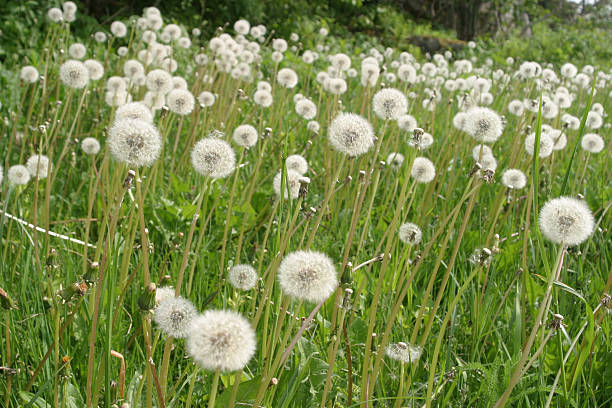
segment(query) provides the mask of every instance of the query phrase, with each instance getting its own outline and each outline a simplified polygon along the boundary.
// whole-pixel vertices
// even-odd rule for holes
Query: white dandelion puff
[[[413,165],[411,171],[411,175],[417,182],[422,183],[428,183],[432,181],[435,177],[436,172],[434,164],[428,159],[424,157],[418,157],[414,159]]]
[[[228,274],[228,282],[235,288],[240,290],[247,291],[252,289],[256,286],[258,278],[256,270],[250,265],[244,264],[240,264],[232,267]]]
[[[232,138],[233,138],[234,142],[240,146],[248,148],[253,147],[256,143],[258,139],[258,133],[256,128],[251,125],[245,124],[239,126],[235,128]]]
[[[476,140],[482,142],[495,142],[501,135],[503,131],[503,123],[500,116],[494,111],[488,108],[476,107],[467,111],[467,117],[464,129],[466,132]]]
[[[195,100],[192,94],[188,90],[182,89],[174,89],[168,93],[166,97],[166,102],[170,110],[178,115],[184,116],[189,114],[194,110]]]
[[[401,225],[399,229],[399,239],[403,242],[409,245],[416,245],[421,242],[422,237],[422,233],[420,228],[416,224],[407,222]]]
[[[557,244],[564,244],[568,246],[574,246],[579,244],[586,240],[593,233],[594,227],[594,219],[591,211],[584,201],[569,197],[560,197],[550,200],[544,204],[539,215],[539,226],[542,233],[547,239]]]
[[[398,170],[402,165],[405,159],[403,155],[401,153],[393,152],[387,156],[386,162],[390,165],[390,167],[394,170]]]
[[[539,158],[545,158],[551,155],[553,151],[554,141],[545,133],[541,133],[540,137],[539,154]],[[527,153],[531,156],[533,156],[535,151],[536,133],[534,132],[525,137],[525,149]]]
[[[195,144],[191,154],[192,165],[197,172],[205,176],[209,176],[214,179],[223,178],[229,176],[234,170],[236,162],[235,152],[229,144],[223,140],[212,137],[208,137],[202,139]]]
[[[35,67],[31,66],[23,66],[20,72],[20,79],[25,82],[29,83],[33,83],[39,80],[39,75],[38,71]]]
[[[408,107],[408,103],[404,94],[396,88],[385,88],[374,94],[372,102],[374,112],[382,119],[397,119],[403,115],[405,115]]]
[[[298,154],[294,154],[287,157],[286,162],[286,167],[288,170],[292,170],[300,174],[300,175],[304,175],[308,170],[308,163],[306,159],[302,156]]]
[[[197,313],[195,306],[188,300],[181,297],[176,297],[172,296],[165,299],[157,304],[153,311],[153,319],[164,333],[175,338],[185,338],[188,334],[193,320]]]
[[[286,184],[281,187],[282,179],[282,171],[278,171],[273,180],[273,188],[277,196],[281,196],[281,191],[285,191],[283,195],[285,199],[289,198],[293,199],[298,198],[300,189],[300,180],[303,175],[296,171],[288,169],[285,175],[285,182]]]
[[[323,253],[309,250],[305,251],[300,250],[288,254],[282,261],[278,269],[278,280],[284,294],[292,298],[317,303],[321,302],[328,298],[335,290],[338,285],[337,273],[333,262],[328,256]]]
[[[256,348],[256,334],[248,320],[238,313],[227,310],[207,310],[201,316],[194,318],[188,335],[186,344],[189,355],[203,368],[210,371],[220,370],[225,372],[243,369],[254,355]]]
[[[387,356],[393,360],[396,360],[406,364],[413,363],[417,362],[422,354],[422,349],[418,346],[413,345],[402,342],[392,343],[388,345],[385,352]]]
[[[13,165],[8,169],[7,174],[7,179],[11,185],[26,185],[29,181],[31,176],[29,171],[27,167],[22,165]]]
[[[151,124],[153,123],[153,115],[148,107],[144,103],[140,102],[131,102],[123,105],[118,108],[115,113],[115,121],[126,119],[139,120],[144,121]]]
[[[59,75],[61,80],[63,84],[71,88],[79,89],[83,88],[88,85],[89,79],[89,72],[86,66],[82,62],[75,60],[68,60],[60,66]]]
[[[205,91],[203,93],[202,91],[198,97],[198,102],[204,106],[204,107],[208,107],[212,106],[215,102],[215,96],[211,92]]]
[[[152,165],[159,156],[162,148],[162,139],[156,127],[149,123],[142,120],[128,119],[122,119],[114,122],[108,133],[107,143],[111,156],[116,160],[123,163],[139,167]]]
[[[92,137],[87,137],[81,141],[81,148],[85,154],[90,155],[95,155],[100,151],[101,147],[101,146],[98,140]]]
[[[374,144],[374,132],[372,126],[366,119],[359,115],[351,113],[340,113],[331,123],[328,130],[328,139],[331,145],[337,150],[352,157],[366,153]]]
[[[521,189],[525,187],[527,182],[527,179],[525,175],[521,170],[517,169],[506,169],[502,174],[501,180],[503,185],[511,189]]]
[[[44,155],[33,155],[27,160],[26,165],[31,176],[39,179],[43,179],[47,177],[49,173],[52,169],[52,166],[48,157]]]
[[[599,135],[592,133],[586,133],[581,140],[581,147],[587,152],[596,154],[602,151],[605,145],[603,139]]]

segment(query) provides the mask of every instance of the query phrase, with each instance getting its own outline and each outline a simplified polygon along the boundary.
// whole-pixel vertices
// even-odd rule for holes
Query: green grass
[[[126,183],[129,167],[112,159],[105,142],[116,111],[104,103],[106,78],[123,74],[123,63],[144,48],[137,31],[108,45],[86,40],[88,55],[106,65],[105,78],[74,91],[62,84],[58,72],[68,46],[76,40],[64,26],[50,25],[44,48],[34,50],[31,62],[46,78],[33,84],[18,83],[19,65],[6,67],[0,143],[4,173],[0,198],[7,214],[2,220],[0,284],[18,307],[0,309],[0,405],[8,407],[75,407],[129,403],[129,407],[161,407],[160,393],[166,407],[205,406],[214,392],[217,407],[250,406],[255,400],[267,407],[369,407],[492,406],[505,394],[511,407],[544,407],[550,395],[554,407],[606,407],[611,399],[609,306],[599,304],[612,283],[612,247],[610,243],[610,126],[597,131],[607,144],[600,154],[588,154],[578,146],[585,129],[567,131],[567,148],[533,161],[522,146],[529,125],[540,140],[542,123],[561,129],[563,122],[528,111],[516,118],[506,108],[511,99],[540,99],[534,79],[493,81],[491,108],[505,116],[506,125],[500,139],[491,145],[498,164],[494,182],[488,183],[472,172],[474,139],[452,127],[460,92],[440,89],[442,98],[432,113],[421,106],[431,84],[391,82],[381,76],[375,87],[363,88],[358,77],[347,78],[348,92],[336,97],[324,91],[314,77],[328,66],[326,56],[342,49],[351,55],[353,68],[361,70],[358,54],[368,46],[303,33],[305,43],[331,45],[311,67],[289,49],[277,68],[267,43],[261,47],[262,64],[250,67],[273,85],[274,104],[265,109],[252,102],[257,83],[238,80],[216,70],[213,64],[196,67],[193,57],[210,38],[194,38],[191,49],[174,48],[173,55],[194,96],[205,89],[218,94],[213,107],[198,107],[186,117],[157,109],[154,121],[164,140],[162,155],[152,167],[136,169],[135,177]],[[240,312],[256,326],[258,349],[242,373],[221,373],[213,390],[214,373],[195,368],[182,339],[169,340],[142,310],[148,284],[178,287],[180,293],[200,310],[229,309]],[[288,299],[275,280],[279,263],[288,252],[308,248],[326,253],[334,262],[341,282],[336,292],[320,305]],[[565,253],[559,282],[551,279],[561,249],[544,239],[537,227],[537,214],[543,203],[562,194],[583,195],[598,224],[590,239]],[[432,147],[419,151],[407,143],[413,135],[374,115],[370,101],[383,82],[413,96],[407,110],[434,139]],[[353,159],[336,152],[327,142],[328,125],[340,111],[360,113],[372,123],[378,140],[370,152]],[[194,142],[219,129],[235,149],[239,166],[230,176],[213,181],[194,172],[189,156]],[[271,182],[290,154],[301,154],[308,160],[310,185],[303,199],[278,199]],[[46,154],[54,165],[49,177],[12,188],[6,178],[9,166],[23,164],[32,153]],[[589,89],[571,89],[577,96],[566,112],[583,119],[594,102],[610,113],[610,81],[591,98]],[[241,262],[253,265],[260,276],[256,289],[240,293],[226,281],[228,268]],[[421,346],[423,354],[415,364],[403,364],[385,357],[386,344],[400,342]],[[314,100],[320,132],[309,131],[306,120],[295,114],[293,97],[298,92]],[[243,150],[231,141],[233,129],[244,122],[257,127],[260,138],[254,148]],[[422,155],[435,163],[436,176],[431,183],[417,183],[410,177],[412,160]],[[510,192],[500,182],[502,170],[512,167],[526,172],[526,188]],[[424,235],[420,244],[411,247],[398,240],[398,227],[405,222],[418,223]],[[284,89],[274,80],[279,68],[293,68],[300,79],[295,89]],[[103,148],[96,156],[86,156],[77,142],[87,137],[98,138]],[[92,248],[42,232],[15,221],[14,217],[96,247]],[[382,163],[392,151],[402,153],[406,160],[398,170]],[[469,262],[475,249],[492,249],[492,262]],[[549,329],[552,313],[563,314],[564,330]],[[550,301],[541,330],[534,330],[538,313]],[[134,101],[144,99],[145,87],[130,90]],[[116,50],[121,45],[130,47],[127,57],[118,57]],[[400,49],[384,62],[389,73]],[[493,66],[511,75],[519,66]],[[533,346],[521,353],[533,332]],[[205,74],[213,76],[211,84],[201,81]],[[477,56],[484,58],[488,51],[476,49]]]

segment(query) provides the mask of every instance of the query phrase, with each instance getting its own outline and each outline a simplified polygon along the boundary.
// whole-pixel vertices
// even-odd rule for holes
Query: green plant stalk
[[[208,408],[214,408],[215,406],[215,402],[218,389],[219,378],[220,374],[220,368],[217,368],[213,377],[211,388],[211,392],[208,403]]]
[[[435,346],[431,364],[430,365],[430,371],[427,388],[426,407],[429,408],[432,402],[433,384],[436,370],[435,370],[437,363],[442,341],[444,337],[445,330],[448,325],[454,310],[466,289],[477,274],[480,267],[476,267],[465,281],[451,302],[440,329]]]
[[[554,267],[550,274],[543,301],[541,303],[535,323],[528,340],[522,351],[521,359],[515,368],[512,375],[508,386],[502,395],[495,404],[493,408],[501,408],[505,406],[509,398],[512,391],[520,379],[525,365],[529,356],[529,353],[533,345],[536,336],[538,332],[550,298],[552,291],[553,284],[562,267],[564,257],[563,256],[566,249],[565,246],[561,246],[558,250],[557,259]]]

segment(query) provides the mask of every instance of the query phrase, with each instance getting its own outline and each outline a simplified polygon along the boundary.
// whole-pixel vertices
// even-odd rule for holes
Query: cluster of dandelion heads
[[[525,175],[521,170],[517,169],[506,169],[502,174],[501,180],[503,185],[510,189],[521,189],[525,187],[527,182],[527,179]]]
[[[226,372],[239,370],[245,367],[254,355],[256,348],[256,334],[249,321],[239,314],[228,310],[208,310],[193,320],[187,339],[187,350],[190,356],[203,368],[210,371],[220,370]]]
[[[422,349],[418,346],[413,345],[402,342],[392,343],[388,345],[385,352],[387,356],[393,360],[396,360],[407,364],[412,363],[416,363],[422,355]]]
[[[153,312],[153,319],[164,333],[175,338],[183,338],[187,336],[193,319],[197,315],[197,311],[194,305],[188,300],[181,297],[177,297],[171,296],[164,299],[158,303]]]
[[[233,133],[232,138],[236,144],[242,147],[248,148],[253,147],[257,143],[258,137],[258,133],[256,128],[251,125],[247,124],[243,124],[235,128]]]
[[[13,165],[8,169],[7,174],[7,178],[10,184],[14,186],[20,185],[24,185],[28,183],[31,177],[31,175],[27,167],[22,165]]]
[[[45,179],[48,175],[52,168],[50,161],[48,157],[44,155],[33,155],[26,161],[26,166],[31,176],[40,179]]]
[[[416,245],[421,242],[422,237],[422,233],[420,228],[416,224],[407,222],[401,225],[399,229],[399,239],[403,242],[409,245]]]
[[[60,79],[64,85],[70,88],[81,89],[87,86],[89,79],[89,71],[85,65],[81,62],[76,60],[69,60],[60,65],[59,75]]]
[[[239,290],[247,291],[252,289],[256,286],[258,278],[257,271],[250,265],[244,264],[240,264],[232,267],[228,274],[228,282],[235,288]]]
[[[195,144],[191,153],[191,158],[192,164],[195,170],[202,175],[210,177],[214,179],[223,178],[228,176],[234,171],[236,163],[236,158],[235,153],[231,146],[223,140],[213,137],[207,137],[199,141]]]
[[[428,159],[424,157],[418,157],[414,159],[413,165],[411,171],[411,177],[415,179],[418,183],[429,183],[435,178],[436,172],[434,164]]]
[[[538,155],[541,158],[545,158],[551,155],[553,151],[554,143],[552,139],[546,133],[542,132],[540,136],[539,150]],[[535,152],[536,137],[536,133],[533,132],[526,137],[524,143],[526,152],[531,156],[533,156]]]
[[[302,156],[298,154],[294,154],[287,157],[286,162],[286,169],[294,171],[303,176],[308,170],[308,163],[306,159]]]
[[[475,107],[466,112],[467,116],[464,126],[464,130],[477,141],[488,143],[494,142],[502,135],[504,126],[501,117],[494,111],[488,108],[479,107]]]
[[[284,176],[285,178],[283,186],[283,175],[282,171],[277,172],[273,180],[273,188],[277,196],[280,197],[282,190],[284,192],[283,196],[285,199],[289,198],[293,199],[298,198],[300,189],[300,179],[302,178],[302,174],[298,172],[293,170],[287,169]]]
[[[182,89],[173,89],[167,94],[166,98],[166,102],[170,111],[182,116],[190,114],[193,110],[195,105],[195,99],[192,94],[188,90]]]
[[[101,147],[100,142],[96,139],[92,137],[87,137],[81,141],[81,148],[85,154],[90,155],[95,155],[100,151]]]
[[[123,105],[118,108],[115,112],[115,120],[121,120],[125,119],[136,120],[140,120],[152,124],[153,122],[153,115],[151,111],[148,106],[141,102],[131,102]]]
[[[587,133],[582,137],[581,141],[581,145],[582,149],[589,153],[594,153],[594,154],[598,153],[602,151],[605,145],[603,139],[599,135],[592,133]]]
[[[554,243],[570,246],[578,245],[586,240],[593,233],[595,221],[591,211],[585,202],[576,198],[566,197],[559,197],[546,202],[540,211],[539,216],[539,226],[542,233],[546,238]]]
[[[323,253],[309,250],[305,251],[300,250],[288,254],[282,261],[278,269],[278,280],[283,293],[291,298],[317,303],[324,301],[332,294],[338,285],[338,281],[336,269],[333,262],[328,256]]]
[[[359,115],[352,113],[340,113],[331,123],[328,130],[328,140],[332,147],[340,152],[352,157],[358,156],[367,152],[374,144],[374,131],[371,124],[366,119]]]
[[[407,100],[404,94],[396,88],[385,88],[374,94],[372,101],[373,109],[377,116],[383,119],[392,119],[396,120],[406,113],[408,106]]]
[[[145,121],[136,119],[122,119],[114,122],[108,133],[107,143],[111,155],[116,161],[137,167],[146,166],[151,166],[157,159],[161,153],[162,145],[162,140],[158,130],[154,125]]]

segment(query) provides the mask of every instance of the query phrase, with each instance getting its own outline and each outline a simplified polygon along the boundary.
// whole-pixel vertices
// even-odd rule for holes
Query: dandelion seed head
[[[54,7],[50,8],[47,12],[47,17],[52,21],[56,23],[62,22],[63,18],[63,13],[61,9]]]
[[[277,82],[282,86],[286,88],[293,88],[297,85],[298,77],[294,70],[287,68],[283,68],[278,71],[277,76]]]
[[[512,114],[516,116],[522,116],[525,108],[523,102],[519,100],[512,100],[508,105],[508,111]]]
[[[223,140],[213,137],[207,137],[202,139],[195,144],[191,154],[192,165],[196,171],[202,175],[210,177],[214,179],[223,178],[229,176],[234,170],[236,162],[235,152],[229,144]]]
[[[176,293],[175,289],[170,286],[165,286],[161,287],[157,287],[156,289],[155,296],[155,304],[157,305],[166,300],[170,298],[174,298]]]
[[[472,156],[475,161],[479,161],[480,157],[488,156],[492,156],[493,154],[492,150],[489,146],[482,144],[478,144],[480,145],[475,146],[472,151]]]
[[[527,179],[525,175],[521,170],[517,169],[506,169],[502,174],[501,180],[503,185],[511,189],[521,189],[525,187],[527,182]]]
[[[128,60],[124,63],[123,70],[124,73],[127,78],[133,79],[137,76],[144,75],[145,70],[142,64],[136,60],[132,59]]]
[[[175,338],[184,338],[188,335],[191,324],[197,313],[195,306],[188,300],[181,297],[176,297],[172,296],[165,299],[157,304],[153,311],[153,319],[164,333]]]
[[[307,123],[307,129],[312,132],[317,133],[318,133],[320,129],[320,124],[316,121],[312,120]]]
[[[253,147],[256,143],[258,139],[258,133],[256,128],[248,124],[244,124],[236,127],[233,133],[233,138],[234,142],[240,146],[247,148]]]
[[[256,348],[256,334],[249,321],[236,312],[228,310],[207,310],[201,315],[193,319],[191,328],[186,343],[188,354],[205,370],[214,371],[218,369],[225,372],[240,370],[244,368],[254,355]]]
[[[497,167],[497,161],[493,155],[485,155],[478,161],[482,166],[482,170],[488,170],[495,171]]]
[[[421,242],[422,237],[422,233],[420,228],[416,224],[407,222],[401,225],[399,229],[399,239],[403,242],[411,246],[416,245]]]
[[[545,158],[551,155],[553,151],[554,141],[545,133],[541,133],[540,137],[539,156],[541,158]],[[525,142],[525,148],[527,152],[530,156],[533,156],[535,151],[536,134],[537,133],[533,132],[526,137]]]
[[[75,60],[68,60],[61,65],[59,72],[60,79],[63,84],[71,88],[80,89],[84,88],[88,84],[89,80],[89,72],[86,66],[82,62]]]
[[[98,140],[92,137],[86,137],[88,138],[84,138],[81,142],[81,148],[85,154],[90,155],[95,155],[100,151],[101,147],[101,146]]]
[[[101,43],[105,42],[107,38],[106,34],[104,32],[100,31],[99,31],[94,34],[94,38],[96,42]]]
[[[366,119],[359,115],[351,113],[340,113],[331,123],[328,130],[328,139],[333,148],[352,157],[358,156],[367,152],[374,144],[374,132],[372,126]]]
[[[173,89],[172,76],[167,72],[161,69],[156,69],[149,72],[146,77],[146,85],[149,90],[156,93],[161,94],[166,94]]]
[[[118,21],[113,21],[115,22],[111,23],[110,30],[111,32],[115,37],[122,38],[127,34],[127,29],[126,25],[122,22]]]
[[[96,60],[91,59],[84,61],[84,64],[88,71],[90,80],[96,81],[102,78],[104,74],[104,68],[102,64]]]
[[[27,167],[22,165],[13,165],[8,169],[7,174],[7,179],[11,185],[26,185],[29,181],[31,176],[29,171]]]
[[[295,105],[295,109],[298,114],[305,119],[309,120],[314,118],[317,113],[317,108],[315,104],[311,100],[306,98],[301,98]]]
[[[188,90],[184,89],[174,89],[168,93],[166,97],[166,102],[170,110],[178,115],[184,116],[189,114],[193,111],[195,104],[195,100],[192,94]]]
[[[295,299],[305,300],[314,303],[319,303],[326,299],[334,292],[338,285],[337,273],[333,262],[328,256],[323,253],[309,250],[305,251],[300,250],[288,254],[282,261],[278,269],[278,280],[284,294]]]
[[[413,363],[417,362],[422,354],[422,350],[420,347],[402,342],[397,343],[392,343],[388,345],[385,352],[387,356],[393,360],[399,361],[403,363]]]
[[[243,35],[247,35],[249,33],[250,27],[250,23],[246,20],[242,19],[237,21],[234,24],[234,30],[238,33]]]
[[[558,197],[547,201],[542,208],[539,215],[539,226],[542,233],[547,239],[557,244],[564,244],[570,246],[574,246],[579,244],[586,240],[593,233],[594,227],[594,219],[591,211],[584,201],[569,197]]]
[[[413,165],[411,171],[411,175],[417,182],[422,183],[428,183],[432,181],[435,177],[436,173],[434,164],[428,159],[424,157],[418,157],[414,159]]]
[[[300,175],[304,175],[308,170],[308,163],[306,159],[302,156],[298,154],[294,154],[287,157],[286,162],[286,167],[288,170],[292,170],[300,174]]]
[[[250,265],[244,264],[240,264],[232,267],[228,274],[228,282],[235,288],[240,290],[247,291],[252,289],[256,286],[258,278],[256,270]]]
[[[303,175],[298,172],[293,170],[288,169],[285,175],[285,182],[286,184],[282,186],[283,187],[281,190],[282,177],[282,171],[278,171],[273,180],[273,188],[277,196],[280,197],[281,191],[285,191],[283,195],[285,199],[289,198],[293,199],[298,198],[299,194],[300,186],[300,179]]]
[[[408,107],[408,103],[404,94],[396,88],[385,88],[375,93],[372,102],[374,112],[382,119],[398,119],[400,116],[405,115]]]
[[[130,165],[139,167],[144,166],[151,166],[159,156],[162,148],[162,140],[158,130],[154,125],[143,120],[133,119],[122,119],[116,120],[108,132],[107,144],[111,155],[116,161]]]
[[[393,152],[387,156],[386,162],[390,165],[392,169],[397,170],[401,167],[405,159],[403,155],[401,153]]]
[[[50,161],[48,157],[44,155],[33,155],[26,161],[26,166],[31,176],[39,179],[43,179],[47,177],[52,168]]]
[[[151,111],[144,103],[140,102],[131,102],[123,105],[118,108],[115,113],[115,120],[117,121],[125,119],[140,120],[152,124],[153,122],[153,115]]]
[[[603,124],[603,119],[601,115],[598,112],[594,111],[590,111],[587,115],[586,123],[586,127],[593,129],[600,129]]]
[[[39,74],[36,68],[32,66],[23,66],[20,72],[20,79],[25,82],[28,83],[33,83],[39,80]]]
[[[202,91],[198,97],[199,104],[200,102],[204,107],[208,107],[212,106],[215,102],[215,96],[211,92],[205,91],[203,93]]]
[[[586,133],[581,140],[581,147],[586,151],[594,154],[598,153],[602,151],[605,145],[603,139],[599,135],[592,133]]]
[[[273,102],[273,97],[271,93],[265,90],[258,90],[254,93],[253,97],[253,101],[258,105],[264,107],[269,107]]]
[[[488,108],[476,107],[467,111],[467,118],[465,124],[464,130],[476,140],[482,142],[495,142],[501,135],[503,131],[503,123],[500,116],[494,111]]]

